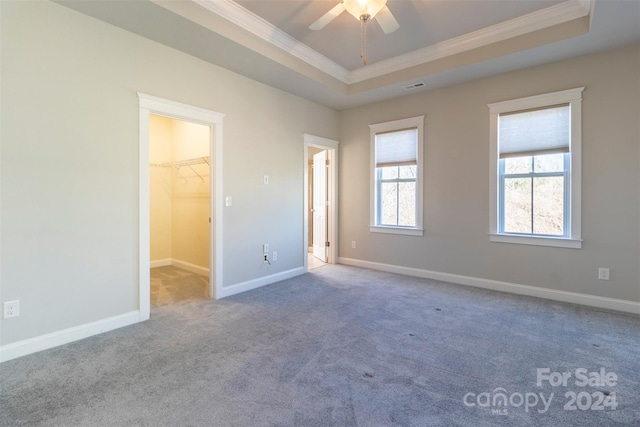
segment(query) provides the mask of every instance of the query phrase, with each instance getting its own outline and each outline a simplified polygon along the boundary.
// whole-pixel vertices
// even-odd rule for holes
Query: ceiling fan
[[[385,34],[390,34],[398,29],[399,25],[392,13],[386,5],[387,0],[341,0],[338,4],[308,27],[312,30],[319,30],[323,28],[346,10],[349,13],[361,22],[361,55],[366,66],[366,24],[375,17],[378,23]]]

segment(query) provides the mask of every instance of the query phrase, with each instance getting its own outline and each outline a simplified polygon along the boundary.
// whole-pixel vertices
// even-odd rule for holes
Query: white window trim
[[[489,237],[492,242],[571,248],[578,249],[582,247],[581,230],[581,172],[582,110],[581,106],[583,87],[489,104],[490,112],[490,228]],[[561,237],[536,236],[498,233],[499,194],[498,165],[498,116],[502,113],[538,108],[566,103],[570,105],[571,114],[570,169],[570,178],[571,198],[569,226],[571,238]]]
[[[370,129],[370,232],[395,234],[402,235],[423,236],[424,232],[423,225],[423,181],[424,171],[423,164],[424,116],[417,116],[415,117],[369,125]],[[375,137],[377,133],[390,132],[414,127],[418,129],[417,158],[416,203],[416,227],[388,226],[384,226],[376,225],[376,191],[375,184],[376,180],[375,153]]]

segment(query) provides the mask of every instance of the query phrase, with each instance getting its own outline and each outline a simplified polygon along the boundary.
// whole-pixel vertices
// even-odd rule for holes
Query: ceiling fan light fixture
[[[387,0],[343,0],[343,5],[346,10],[353,16],[357,19],[360,20],[362,16],[369,15],[371,19],[385,7]]]
[[[378,22],[385,35],[393,32],[399,28],[399,25],[389,10],[386,6],[387,0],[339,0],[341,1],[308,27],[312,30],[319,30],[323,28],[334,19],[346,10],[350,14],[360,21],[361,31],[361,50],[360,55],[365,66],[367,64],[366,53],[366,24],[370,21],[378,14]]]

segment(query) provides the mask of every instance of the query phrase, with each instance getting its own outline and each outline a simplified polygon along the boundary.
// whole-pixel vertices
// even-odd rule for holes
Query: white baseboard
[[[172,265],[197,274],[208,276],[210,271],[209,268],[204,267],[184,261],[179,260],[169,258],[171,259],[166,259],[154,260],[150,261],[150,268],[152,268]]]
[[[221,289],[217,289],[216,298],[223,298],[270,284],[297,276],[305,273],[304,267],[299,267],[293,269],[263,277],[251,280],[228,286],[222,287]]]
[[[175,266],[194,273],[207,276],[209,275],[209,268],[204,267],[176,259],[172,259],[171,265]]]
[[[170,259],[162,259],[158,260],[151,260],[150,263],[150,268],[162,267],[163,266],[168,266],[172,265],[172,260]]]
[[[21,341],[6,345],[0,347],[0,363],[23,356],[65,344],[99,334],[136,323],[140,322],[140,314],[138,310],[127,313],[51,333]]]
[[[436,280],[469,286],[553,300],[636,314],[640,314],[640,303],[638,302],[617,299],[551,289],[492,280],[440,272],[353,259],[340,257],[337,263],[411,276]]]
[[[140,312],[138,310],[92,322],[6,345],[0,347],[0,363],[34,353],[93,336],[142,321]],[[229,296],[300,275],[306,273],[303,267],[297,268],[222,288],[219,292],[218,298]],[[173,265],[200,274],[209,275],[209,269],[174,259],[156,260],[150,262],[151,267]]]
[[[411,276],[443,281],[463,285],[566,302],[636,314],[640,314],[640,303],[636,302],[543,288],[440,272],[340,257],[337,263]],[[58,346],[140,322],[141,320],[139,310],[127,313],[70,328],[6,345],[0,347],[0,363],[30,354]],[[305,273],[304,266],[218,289],[218,298],[222,298],[297,276]],[[207,269],[187,263],[174,264],[186,269],[184,266],[208,271]]]

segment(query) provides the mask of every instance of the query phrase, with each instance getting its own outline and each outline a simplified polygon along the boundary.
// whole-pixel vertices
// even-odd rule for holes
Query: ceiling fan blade
[[[309,29],[314,30],[319,30],[323,28],[338,16],[346,10],[342,2],[341,2],[335,6],[311,25],[310,24]]]
[[[387,6],[385,6],[375,17],[375,18],[385,34],[389,34],[395,31],[399,28],[399,25],[395,18]]]

